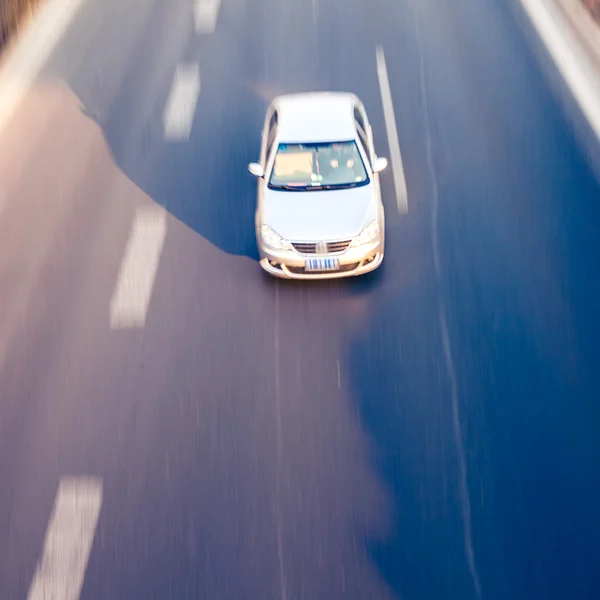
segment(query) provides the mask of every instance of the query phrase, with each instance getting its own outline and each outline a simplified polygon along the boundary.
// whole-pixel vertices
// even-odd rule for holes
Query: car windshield
[[[269,182],[269,188],[297,191],[348,188],[367,184],[369,179],[365,166],[355,141],[345,141],[347,142],[300,144],[279,144],[272,173]]]

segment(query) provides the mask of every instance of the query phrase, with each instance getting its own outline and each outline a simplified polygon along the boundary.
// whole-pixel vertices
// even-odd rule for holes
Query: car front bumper
[[[339,269],[332,271],[305,271],[304,267],[306,260],[317,257],[317,255],[300,254],[294,250],[284,251],[275,251],[259,243],[260,265],[268,274],[285,279],[311,280],[344,278],[361,275],[377,269],[382,263],[384,256],[384,243],[382,239],[373,243],[362,246],[348,248],[345,252],[332,254],[318,255],[319,258],[336,258],[339,262]]]

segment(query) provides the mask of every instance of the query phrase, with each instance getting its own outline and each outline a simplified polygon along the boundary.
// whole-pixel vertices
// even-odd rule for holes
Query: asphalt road
[[[415,0],[222,0],[215,32],[200,36],[194,31],[192,0],[87,0],[2,136],[0,156],[0,599],[26,599],[43,549],[61,477],[95,477],[102,487],[101,505],[80,598],[89,599],[220,599],[589,600],[600,598],[600,243],[600,188],[536,54],[536,41],[516,2]],[[336,89],[358,93],[369,111],[379,154],[390,156],[376,67],[376,46],[385,52],[408,191],[408,215],[397,213],[391,170],[381,177],[387,216],[387,254],[382,270],[361,279],[323,283],[276,282],[263,275],[257,263],[253,226],[255,184],[245,165],[257,157],[264,111],[270,98],[285,92]],[[144,327],[111,330],[109,309],[136,209],[157,205],[167,211],[165,236]],[[189,140],[165,141],[163,114],[178,63],[198,64],[201,84]]]

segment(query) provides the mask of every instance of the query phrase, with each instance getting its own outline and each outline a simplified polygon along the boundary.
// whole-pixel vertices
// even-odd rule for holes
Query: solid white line
[[[186,63],[177,66],[171,90],[165,109],[163,119],[165,140],[178,141],[187,140],[190,134],[200,91],[200,78],[199,67],[197,63]]]
[[[27,596],[28,600],[78,600],[82,586],[102,503],[102,484],[100,480],[92,478],[63,478],[60,482],[52,516],[46,534],[43,553]]]
[[[199,34],[209,34],[214,33],[217,24],[221,1],[222,0],[195,0],[194,5],[194,17],[196,32]]]
[[[520,0],[530,19],[548,50],[564,80],[571,90],[581,109],[597,137],[600,139],[600,81],[596,70],[589,60],[585,52],[574,37],[567,34],[569,28],[566,23],[557,23],[556,12],[556,7],[551,7],[549,3],[538,0]]]
[[[110,305],[110,325],[112,329],[127,329],[144,327],[147,312],[166,233],[166,213],[162,208],[155,206],[138,208],[132,227],[121,266],[116,287]]]
[[[9,121],[14,112],[71,22],[84,0],[49,0],[40,10],[0,71],[0,134]]]
[[[397,206],[399,213],[403,214],[408,211],[407,194],[406,182],[402,160],[391,93],[384,52],[382,47],[378,46],[376,50],[377,62],[377,72],[379,80],[382,103],[390,153],[390,158],[395,188]]]
[[[316,23],[318,19],[319,13],[319,9],[318,0],[311,0],[312,12],[313,21]]]

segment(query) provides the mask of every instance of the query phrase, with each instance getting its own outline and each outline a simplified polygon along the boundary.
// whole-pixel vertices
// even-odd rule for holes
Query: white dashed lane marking
[[[194,17],[196,32],[201,35],[214,33],[217,24],[221,1],[222,0],[195,0],[194,5]]]
[[[378,46],[376,51],[377,63],[377,72],[379,80],[382,103],[390,154],[390,159],[393,175],[398,212],[402,214],[408,212],[407,192],[406,183],[398,136],[393,104],[388,75],[384,52],[382,47]]]
[[[27,598],[31,600],[78,600],[80,595],[102,503],[102,482],[94,478],[63,478],[60,482],[53,511],[46,534],[42,556],[33,579]]]
[[[127,244],[116,286],[110,305],[110,325],[112,329],[127,329],[144,327],[149,304],[166,233],[166,214],[164,210],[157,206],[138,208]]]
[[[167,141],[184,141],[189,139],[200,91],[200,78],[199,67],[197,63],[186,63],[177,66],[170,93],[163,116],[164,136]]]

